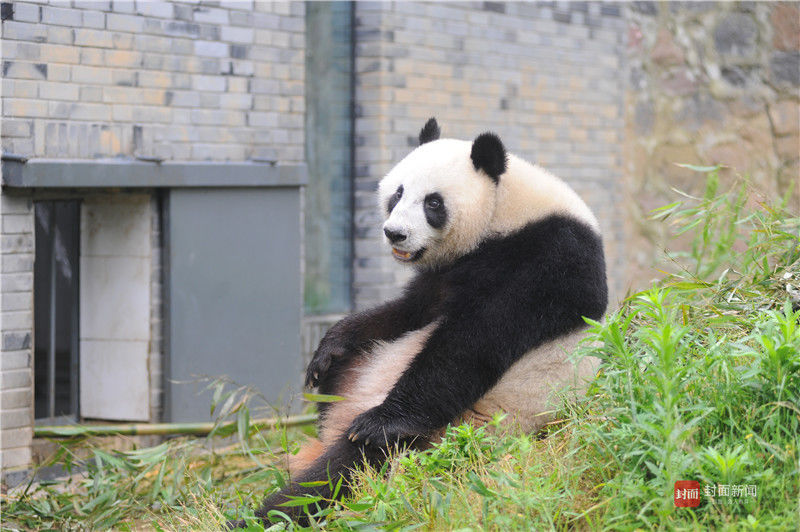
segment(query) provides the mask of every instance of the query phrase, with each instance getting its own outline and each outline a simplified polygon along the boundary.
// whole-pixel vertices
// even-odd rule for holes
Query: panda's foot
[[[246,520],[241,519],[239,520],[230,520],[226,522],[224,530],[234,530],[238,529],[247,528]]]

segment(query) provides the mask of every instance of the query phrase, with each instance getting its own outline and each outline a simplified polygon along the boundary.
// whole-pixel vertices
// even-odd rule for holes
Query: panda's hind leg
[[[288,456],[288,469],[291,478],[295,478],[303,471],[309,468],[314,461],[318,459],[324,452],[325,448],[322,442],[316,438],[310,438],[305,442],[297,453]]]

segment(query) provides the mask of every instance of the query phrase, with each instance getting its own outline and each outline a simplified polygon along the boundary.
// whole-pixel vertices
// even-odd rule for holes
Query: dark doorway
[[[78,397],[79,293],[80,202],[76,201],[40,201],[35,204],[34,325],[34,364],[35,416],[37,420],[53,421],[60,418],[76,419],[79,413]]]

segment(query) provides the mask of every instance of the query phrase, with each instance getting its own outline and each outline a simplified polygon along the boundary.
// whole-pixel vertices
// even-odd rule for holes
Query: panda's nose
[[[407,237],[406,235],[400,232],[394,231],[384,227],[384,232],[386,236],[392,244],[404,241]]]

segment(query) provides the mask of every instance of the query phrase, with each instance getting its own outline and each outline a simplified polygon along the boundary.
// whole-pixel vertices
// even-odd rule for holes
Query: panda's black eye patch
[[[391,213],[394,208],[402,197],[403,193],[403,187],[404,186],[400,185],[395,193],[389,198],[387,208],[388,213]]]
[[[447,219],[447,211],[445,207],[443,197],[438,193],[433,193],[425,196],[424,206],[424,210],[427,221],[431,227],[438,229],[443,227]]]

